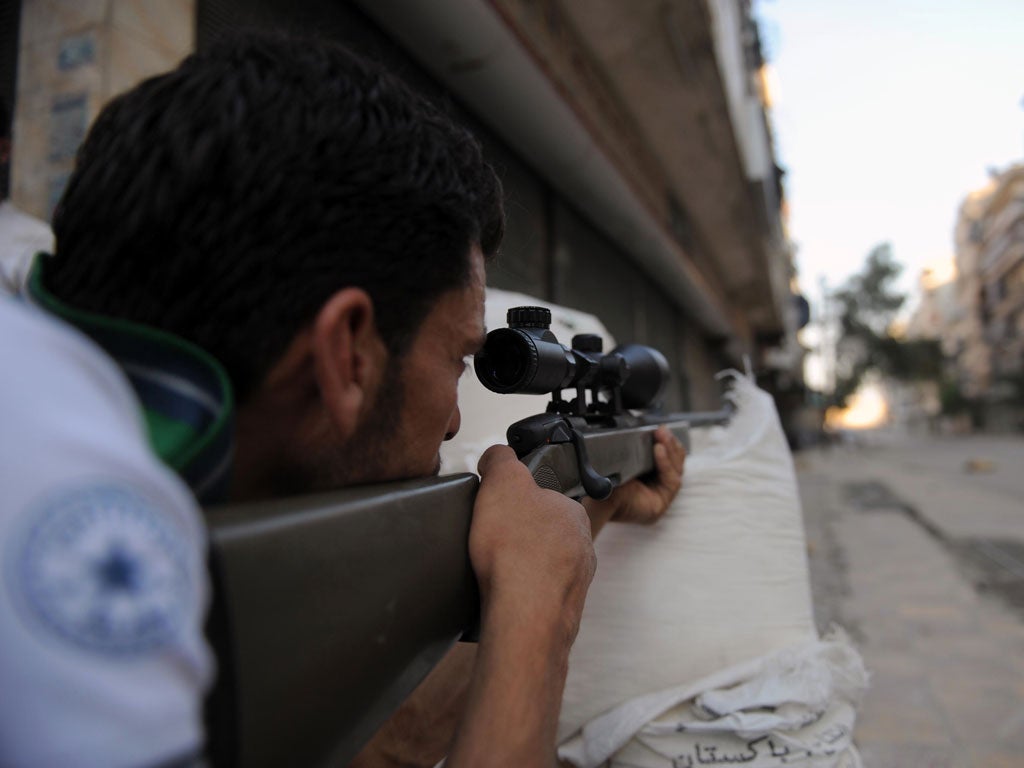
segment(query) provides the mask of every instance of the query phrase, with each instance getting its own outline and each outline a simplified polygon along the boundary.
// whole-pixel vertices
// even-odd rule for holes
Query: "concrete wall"
[[[195,0],[25,0],[22,7],[15,112],[11,197],[20,208],[48,221],[72,169],[75,151],[92,120],[109,99],[147,77],[168,69],[194,49]]]
[[[197,46],[207,44],[223,31],[243,26],[287,28],[300,32],[308,26],[390,66],[417,89],[445,102],[453,96],[409,59],[408,52],[351,5],[337,0],[307,0],[300,6],[280,0],[25,0],[22,15],[13,194],[18,205],[48,220],[72,168],[75,151],[87,127],[108,100],[145,77],[169,69]],[[718,408],[718,388],[711,377],[724,361],[719,349],[674,306],[664,287],[648,275],[621,248],[600,233],[596,224],[547,182],[537,168],[479,122],[475,104],[454,100],[450,107],[482,137],[487,155],[502,175],[508,197],[509,222],[502,257],[489,270],[489,283],[598,313],[620,340],[648,343],[663,349],[678,377],[666,404],[670,407]]]
[[[735,137],[748,178],[752,180],[768,180],[774,172],[773,154],[769,137],[765,128],[762,104],[746,60],[745,42],[743,38],[744,11],[739,0],[713,0],[707,4],[713,21],[712,30],[715,41],[715,52],[725,89]]]

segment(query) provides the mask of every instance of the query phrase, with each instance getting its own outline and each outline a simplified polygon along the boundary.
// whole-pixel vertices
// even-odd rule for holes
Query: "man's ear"
[[[364,410],[372,405],[387,362],[387,350],[377,330],[372,299],[364,290],[357,288],[345,288],[332,295],[323,305],[315,317],[311,331],[311,345],[316,381],[322,401],[342,435],[346,437],[355,432]]]

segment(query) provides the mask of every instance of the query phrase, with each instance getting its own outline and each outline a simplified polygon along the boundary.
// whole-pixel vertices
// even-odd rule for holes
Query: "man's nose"
[[[458,405],[456,405],[454,412],[449,422],[447,431],[443,440],[450,440],[455,437],[459,430],[461,425],[461,414]]]

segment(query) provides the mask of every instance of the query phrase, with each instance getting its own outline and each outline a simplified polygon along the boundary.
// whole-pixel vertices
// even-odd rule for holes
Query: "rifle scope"
[[[657,400],[669,380],[668,362],[657,349],[637,344],[620,345],[607,354],[601,354],[601,337],[587,334],[573,337],[571,348],[563,346],[550,330],[551,311],[541,307],[517,307],[507,310],[508,327],[489,332],[483,347],[474,358],[475,373],[486,388],[497,393],[551,394],[571,387],[619,391],[623,408],[640,409],[649,407]]]

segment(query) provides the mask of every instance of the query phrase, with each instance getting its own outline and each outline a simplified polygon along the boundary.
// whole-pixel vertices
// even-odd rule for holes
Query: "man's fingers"
[[[674,461],[669,448],[663,444],[659,443],[654,446],[654,459],[657,470],[657,486],[665,491],[670,500],[681,487],[681,466]]]
[[[682,486],[682,476],[686,453],[684,446],[666,427],[662,426],[655,433],[654,459],[657,472],[656,484],[654,488],[662,498],[666,509],[671,503]]]
[[[514,452],[510,447],[501,445],[493,445],[486,450],[479,459],[477,469],[478,473],[482,477],[493,471],[497,467],[510,462],[519,462]]]
[[[667,446],[672,462],[681,475],[684,468],[685,460],[687,453],[685,446],[677,439],[673,437],[672,441]]]

